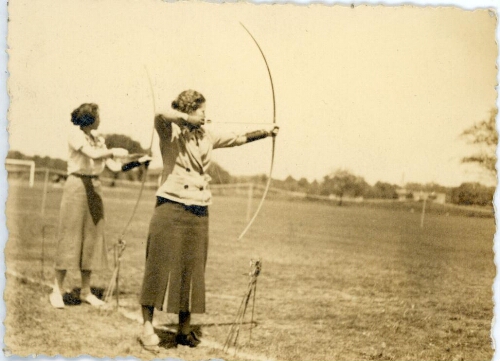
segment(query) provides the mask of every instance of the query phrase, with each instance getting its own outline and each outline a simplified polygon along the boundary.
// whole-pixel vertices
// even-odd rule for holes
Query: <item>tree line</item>
[[[415,183],[406,183],[403,189],[400,185],[381,182],[377,182],[373,185],[368,184],[363,177],[356,175],[345,169],[338,169],[322,177],[321,181],[314,180],[310,182],[305,178],[296,179],[290,176],[283,180],[273,180],[273,187],[292,192],[299,192],[309,195],[336,196],[340,205],[346,197],[354,198],[395,200],[404,197],[412,200],[414,194],[419,192],[434,193],[445,193],[447,202],[462,205],[479,205],[483,206],[492,204],[495,187],[488,187],[476,182],[463,183],[457,187],[447,187],[432,183],[423,184]],[[471,127],[463,131],[461,135],[468,143],[477,146],[478,150],[475,154],[462,159],[462,163],[471,163],[476,164],[496,179],[496,156],[495,152],[498,141],[498,135],[496,129],[496,121],[497,109],[492,109],[488,119],[476,123]],[[208,172],[214,184],[222,184],[248,182],[265,184],[267,180],[267,175],[241,176],[233,176],[214,161]],[[134,140],[128,136],[120,134],[109,134],[105,136],[107,148],[118,147],[125,148],[131,153],[147,154],[148,150],[142,148],[139,142]],[[65,160],[36,156],[31,157],[12,149],[7,156],[9,158],[35,161],[35,166],[60,170],[66,170],[67,165]],[[140,167],[127,174],[116,174],[109,171],[104,175],[115,179],[119,177],[134,180],[142,179],[144,168]]]
[[[397,200],[401,197],[411,200],[422,191],[431,195],[441,193],[445,194],[446,202],[461,205],[473,205],[486,206],[492,203],[495,187],[488,187],[477,182],[466,182],[457,187],[448,187],[433,183],[408,183],[403,187],[399,185],[379,181],[372,185],[368,184],[363,177],[355,175],[344,169],[339,169],[324,177],[322,181],[314,180],[310,183],[306,178],[294,179],[291,175],[284,180],[277,180],[273,179],[272,186],[281,189],[292,192],[300,192],[308,195],[335,196],[340,206],[346,198],[354,198],[390,200]],[[231,182],[249,182],[263,184],[268,180],[266,175],[244,177],[234,177]]]

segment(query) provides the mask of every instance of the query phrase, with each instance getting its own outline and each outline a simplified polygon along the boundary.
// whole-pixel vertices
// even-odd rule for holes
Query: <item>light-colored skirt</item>
[[[189,311],[193,313],[205,313],[205,268],[207,259],[208,243],[208,207],[186,206],[180,203],[168,202],[156,206],[150,225],[146,253],[146,262],[144,278],[140,301],[141,305],[148,306],[171,313],[177,313],[181,311]]]
[[[64,185],[59,221],[57,251],[55,259],[55,269],[60,270],[78,269],[91,271],[102,269],[107,267],[107,254],[104,230],[104,219],[100,219],[95,225],[90,212],[89,203],[86,190],[82,179],[72,175],[70,175]],[[98,181],[92,180],[94,184],[94,189],[97,194],[101,195],[100,187]]]

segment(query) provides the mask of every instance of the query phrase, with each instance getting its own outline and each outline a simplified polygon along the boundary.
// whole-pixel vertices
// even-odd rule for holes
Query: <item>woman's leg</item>
[[[196,347],[201,342],[198,335],[192,330],[190,325],[191,321],[191,313],[188,311],[179,311],[179,328],[178,333],[176,336],[176,342],[179,344],[191,347]]]
[[[86,296],[90,294],[91,294],[90,286],[91,272],[92,271],[85,270],[81,270],[81,293],[80,291],[81,296]]]
[[[93,306],[101,306],[105,304],[105,302],[99,299],[91,293],[90,285],[91,277],[91,271],[89,270],[81,270],[81,285],[80,298],[81,300],[90,304]]]
[[[178,332],[182,334],[189,334],[191,330],[190,326],[191,316],[190,312],[188,311],[180,311],[179,314],[179,321]]]
[[[157,353],[159,350],[159,346],[160,340],[157,334],[155,333],[153,325],[152,326],[154,311],[154,306],[145,305],[141,305],[142,310],[143,322],[143,330],[142,335],[139,336],[139,341],[146,350],[151,351]]]
[[[56,269],[55,272],[55,279],[52,293],[50,294],[49,298],[51,305],[55,308],[64,308],[64,303],[63,298],[62,296],[64,292],[63,283],[65,278],[66,272],[66,270],[60,270]]]
[[[55,272],[55,280],[53,290],[53,292],[57,292],[63,295],[64,291],[63,285],[67,270],[60,270],[56,269]]]
[[[150,335],[154,333],[154,328],[152,324],[153,320],[154,312],[154,306],[142,305],[143,326],[143,335],[146,336]]]
[[[183,225],[185,232],[183,236],[184,240],[181,257],[183,261],[183,266],[181,279],[179,325],[178,334],[176,338],[177,343],[191,347],[196,347],[200,342],[200,337],[191,329],[191,311],[195,313],[201,313],[205,312],[205,285],[204,274],[206,261],[208,242],[208,207],[189,207],[189,217],[185,217]]]

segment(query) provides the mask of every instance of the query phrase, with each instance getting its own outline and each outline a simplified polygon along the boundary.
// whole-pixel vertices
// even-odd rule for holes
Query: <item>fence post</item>
[[[427,198],[425,196],[423,203],[422,213],[421,218],[420,227],[423,228],[424,222],[425,213],[426,203]]]
[[[33,160],[33,165],[30,169],[29,188],[30,187],[31,189],[34,185],[35,171],[35,167],[34,162]]]
[[[47,195],[47,190],[49,178],[49,168],[45,168],[45,172],[44,183],[42,198],[41,213],[42,217],[44,216],[45,212],[46,199]]]
[[[252,183],[249,184],[248,197],[247,208],[246,221],[248,222],[250,220],[252,207],[253,194],[254,184]]]

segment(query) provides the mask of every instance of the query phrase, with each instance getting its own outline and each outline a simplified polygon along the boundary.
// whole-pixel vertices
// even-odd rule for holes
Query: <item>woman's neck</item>
[[[90,127],[86,126],[87,127],[82,127],[80,128],[84,133],[88,135],[92,135],[91,133],[92,129]]]

